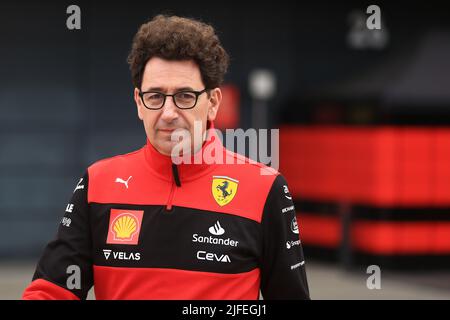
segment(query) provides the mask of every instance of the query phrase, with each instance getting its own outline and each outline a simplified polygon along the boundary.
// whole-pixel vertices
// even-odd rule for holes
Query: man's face
[[[197,103],[193,109],[179,109],[174,103],[172,97],[167,97],[164,106],[158,110],[150,110],[145,107],[140,97],[138,88],[134,89],[134,97],[137,107],[139,117],[143,122],[148,139],[159,152],[166,155],[170,155],[173,147],[179,142],[171,140],[171,132],[177,129],[185,129],[189,131],[191,137],[194,137],[194,121],[200,121],[202,128],[202,138],[206,128],[206,124],[207,120],[213,121],[216,116],[221,99],[221,92],[219,88],[212,89],[209,95],[205,92],[198,97]],[[168,94],[172,94],[184,90],[202,91],[205,87],[201,78],[201,74],[198,66],[193,60],[179,61],[171,61],[156,57],[152,57],[146,64],[143,76],[141,88],[141,92],[152,91],[156,91]],[[191,152],[197,150],[203,141],[194,141],[198,144],[194,146],[192,141],[190,141]]]

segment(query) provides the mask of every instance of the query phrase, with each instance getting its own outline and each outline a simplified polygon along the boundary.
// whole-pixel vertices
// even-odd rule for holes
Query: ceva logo
[[[231,261],[228,255],[224,254],[222,255],[218,255],[213,253],[209,253],[205,251],[198,251],[197,254],[197,259],[202,260],[212,261],[219,262],[230,263]]]

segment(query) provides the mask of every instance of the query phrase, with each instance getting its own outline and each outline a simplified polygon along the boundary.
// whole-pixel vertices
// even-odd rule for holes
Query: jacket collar
[[[196,152],[195,154],[190,156],[190,160],[188,163],[174,164],[171,157],[162,154],[155,149],[147,137],[147,142],[144,148],[145,161],[153,174],[164,180],[172,182],[178,177],[180,184],[187,181],[195,179],[212,171],[217,164],[214,160],[213,164],[204,161],[205,157],[209,154],[211,149],[215,150],[217,154],[221,152],[224,156],[225,150],[221,141],[214,128],[213,122],[208,121],[207,128],[210,129],[201,149]],[[201,163],[195,163],[195,159],[201,159]]]

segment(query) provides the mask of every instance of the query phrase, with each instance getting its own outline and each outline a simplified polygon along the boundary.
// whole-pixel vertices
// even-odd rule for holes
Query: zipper
[[[173,182],[171,188],[171,189],[167,203],[166,208],[167,211],[171,211],[172,209],[172,203],[173,197],[175,190],[176,187],[175,182]]]
[[[171,189],[167,203],[166,208],[167,211],[171,211],[172,209],[172,204],[173,198],[175,191],[176,187],[181,187],[181,183],[179,177],[178,168],[176,164],[172,164],[173,181],[172,184]]]

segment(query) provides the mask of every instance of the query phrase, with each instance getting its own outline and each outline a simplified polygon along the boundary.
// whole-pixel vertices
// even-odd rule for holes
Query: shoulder
[[[124,154],[117,155],[112,157],[102,159],[95,162],[89,166],[87,170],[90,180],[97,178],[105,174],[119,174],[128,168],[132,167],[140,161],[142,157],[142,152],[143,148]]]
[[[227,206],[226,210],[235,212],[237,214],[251,219],[260,222],[262,217],[263,210],[268,197],[275,182],[280,179],[277,177],[282,177],[278,171],[264,164],[251,160],[248,158],[230,151],[226,149],[226,158],[224,164],[216,166],[214,173],[213,179],[227,179],[234,182],[235,187],[238,191],[236,196],[232,203]]]
[[[143,153],[141,149],[125,154],[115,156],[97,161],[88,167],[88,202],[108,203],[115,202],[127,203],[129,199],[127,197],[131,193],[124,193],[122,188],[126,187],[128,190],[128,183],[131,179],[131,184],[136,184],[136,178],[140,175],[143,165],[142,166]]]
[[[250,182],[253,190],[260,195],[260,201],[266,201],[269,197],[280,193],[288,199],[292,199],[289,192],[288,183],[286,179],[278,170],[261,163],[252,160],[239,154],[226,150],[227,156],[232,158],[235,160],[235,164],[231,166],[237,172],[237,176],[242,180],[246,182]]]
[[[261,180],[259,179],[268,180],[274,180],[280,173],[275,169],[264,164],[250,159],[244,156],[231,151],[225,149],[225,164],[227,164],[239,171],[242,175],[247,176],[254,179]]]

